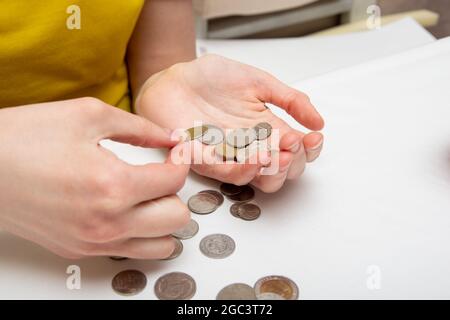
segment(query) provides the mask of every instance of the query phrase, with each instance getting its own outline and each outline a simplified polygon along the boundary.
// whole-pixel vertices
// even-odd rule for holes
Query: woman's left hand
[[[323,142],[323,136],[320,132],[303,133],[293,129],[284,121],[276,116],[264,104],[270,103],[283,109],[302,125],[311,130],[321,130],[325,123],[305,94],[289,87],[264,71],[215,55],[206,55],[191,62],[177,64],[149,78],[143,86],[136,100],[136,112],[163,127],[172,129],[189,128],[199,121],[217,126],[223,129],[236,128],[250,128],[261,122],[268,122],[275,129],[279,129],[279,160],[277,172],[271,175],[260,175],[261,168],[265,163],[247,164],[192,164],[192,169],[202,175],[223,181],[240,185],[250,183],[265,192],[274,192],[281,188],[286,179],[294,179],[300,176],[304,170],[306,162],[311,162],[319,156]]]

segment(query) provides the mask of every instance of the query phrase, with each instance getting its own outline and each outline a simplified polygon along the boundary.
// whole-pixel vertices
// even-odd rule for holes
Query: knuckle
[[[100,170],[91,178],[91,190],[96,199],[93,203],[95,213],[112,213],[117,212],[123,209],[126,201],[126,191],[125,182],[126,180],[125,175],[119,168],[114,168],[110,171]]]
[[[89,118],[95,118],[102,117],[107,109],[107,105],[99,99],[91,97],[84,97],[82,98],[76,99],[76,103],[81,106],[82,114],[85,116]]]
[[[92,218],[82,226],[78,229],[78,236],[82,241],[95,244],[98,243],[104,243],[116,240],[120,238],[125,232],[124,228],[120,224],[113,221],[109,221],[105,218],[99,217],[95,217],[97,218]]]
[[[182,189],[186,181],[188,170],[183,166],[185,165],[177,165],[173,164],[171,169],[172,173],[171,180],[171,184],[170,193],[173,194],[177,193],[178,191]]]

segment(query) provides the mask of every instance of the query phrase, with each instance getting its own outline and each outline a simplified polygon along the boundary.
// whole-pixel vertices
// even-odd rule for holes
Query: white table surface
[[[348,67],[374,59],[397,53],[435,41],[434,37],[410,17],[402,20],[385,26],[377,30],[332,36],[253,40],[198,40],[197,48],[200,54],[207,52],[217,54],[261,68],[273,74],[284,82],[291,83],[339,69],[344,67]]]
[[[183,255],[172,261],[112,261],[106,258],[95,258],[75,262],[59,258],[32,244],[8,234],[0,234],[0,298],[117,299],[154,299],[153,286],[157,278],[166,272],[183,271],[194,277],[197,283],[196,299],[213,299],[221,288],[233,282],[244,282],[252,285],[261,276],[275,274],[287,275],[299,284],[301,299],[331,298],[356,299],[403,298],[450,298],[450,106],[450,39],[444,39],[424,47],[299,83],[295,86],[307,92],[326,120],[326,142],[321,158],[309,167],[301,180],[287,184],[279,193],[271,195],[257,193],[256,200],[263,210],[261,218],[251,223],[235,219],[228,212],[230,202],[226,201],[217,212],[206,216],[193,215],[200,225],[199,235],[186,241]],[[111,279],[119,270],[136,267],[148,275],[148,287],[138,296],[127,298],[116,295],[111,289]],[[217,232],[228,234],[235,239],[237,247],[233,255],[223,260],[208,259],[200,253],[198,246],[202,236]],[[162,159],[159,152],[108,142],[104,145],[127,161],[137,164]],[[179,195],[185,200],[196,192],[219,184],[192,175]],[[66,268],[73,263],[79,265],[82,273],[82,290],[67,290],[66,285]],[[380,272],[380,288],[372,291],[367,285],[372,265]],[[291,121],[283,112],[281,116]]]

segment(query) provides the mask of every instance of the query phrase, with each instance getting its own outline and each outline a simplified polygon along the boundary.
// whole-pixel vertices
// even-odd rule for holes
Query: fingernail
[[[271,160],[270,156],[266,153],[263,153],[259,154],[259,160],[262,165],[266,165],[270,163],[271,161]]]
[[[320,149],[321,147],[322,149],[323,142],[323,138],[313,147],[308,149],[308,151],[315,151]]]
[[[296,153],[299,150],[300,146],[301,145],[297,142],[298,143],[295,143],[288,148],[288,151],[289,149],[292,153]]]

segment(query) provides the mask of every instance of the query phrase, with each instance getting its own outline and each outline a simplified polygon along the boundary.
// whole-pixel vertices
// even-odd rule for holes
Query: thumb
[[[167,148],[171,148],[176,145],[179,141],[176,139],[171,138],[170,130],[162,128],[156,124],[142,117],[115,108],[111,108],[111,111],[104,121],[105,129],[101,139],[109,139],[120,142],[142,147]]]

